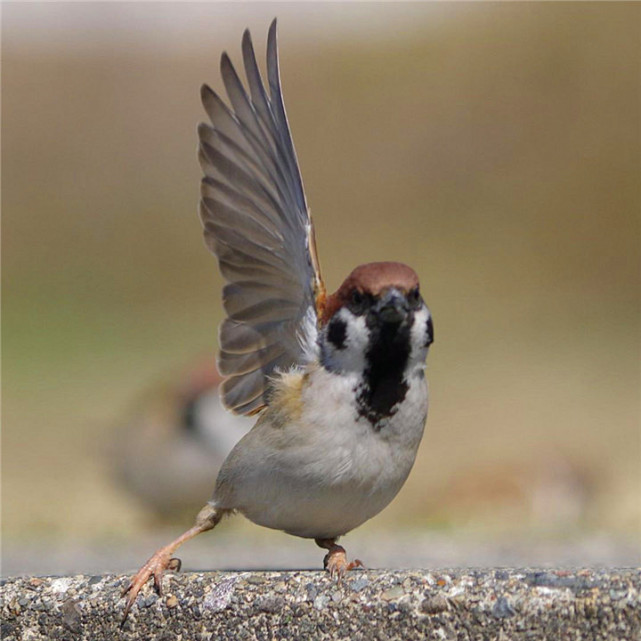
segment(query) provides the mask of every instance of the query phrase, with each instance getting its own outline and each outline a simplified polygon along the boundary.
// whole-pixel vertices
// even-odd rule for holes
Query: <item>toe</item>
[[[326,568],[329,572],[331,578],[340,580],[344,574],[347,569],[348,564],[347,563],[345,553],[337,552],[339,553],[332,554],[328,560]]]
[[[149,577],[149,573],[140,571],[126,589],[126,591],[123,595],[127,592],[129,593],[127,599],[123,615],[121,626],[124,625],[129,613],[135,602],[138,594],[140,590]]]

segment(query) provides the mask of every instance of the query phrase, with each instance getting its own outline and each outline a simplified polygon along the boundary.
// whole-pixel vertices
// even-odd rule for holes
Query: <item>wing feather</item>
[[[267,47],[267,90],[259,70],[250,33],[246,29],[241,42],[247,90],[227,54],[221,56],[220,70],[230,107],[206,84],[201,89],[202,102],[211,124],[199,124],[199,159],[204,175],[201,185],[200,213],[207,245],[218,258],[220,269],[227,283],[223,290],[223,303],[227,317],[220,326],[219,369],[226,378],[222,385],[222,397],[226,406],[236,413],[251,414],[268,404],[270,381],[276,372],[304,364],[316,357],[317,324],[324,293],[315,247],[313,227],[282,98],[275,19],[269,29]]]

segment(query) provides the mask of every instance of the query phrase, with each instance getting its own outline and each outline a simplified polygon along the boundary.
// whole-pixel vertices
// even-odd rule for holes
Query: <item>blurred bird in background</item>
[[[237,442],[253,425],[252,419],[230,413],[222,405],[218,389],[222,379],[212,357],[199,361],[184,371],[174,374],[173,379],[160,384],[143,394],[116,434],[110,448],[112,473],[119,485],[136,498],[144,507],[161,520],[176,521],[186,514],[193,515],[211,493],[212,481],[217,475],[222,463]]]

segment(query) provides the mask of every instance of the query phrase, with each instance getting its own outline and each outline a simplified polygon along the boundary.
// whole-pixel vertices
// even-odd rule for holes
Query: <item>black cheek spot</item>
[[[430,316],[427,321],[426,328],[425,347],[429,347],[434,341],[434,334],[432,317]]]
[[[343,320],[335,319],[330,322],[327,334],[327,338],[337,349],[341,350],[345,348],[346,332],[346,324]]]

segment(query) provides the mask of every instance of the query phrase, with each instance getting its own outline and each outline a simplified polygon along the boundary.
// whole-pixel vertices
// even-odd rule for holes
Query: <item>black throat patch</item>
[[[381,420],[395,414],[398,409],[398,404],[404,400],[408,389],[408,384],[405,379],[405,372],[411,349],[410,340],[410,330],[413,323],[412,313],[401,326],[368,319],[367,323],[370,330],[370,343],[366,356],[367,365],[364,374],[363,384],[358,389],[357,399],[360,415],[367,419],[377,429]]]

